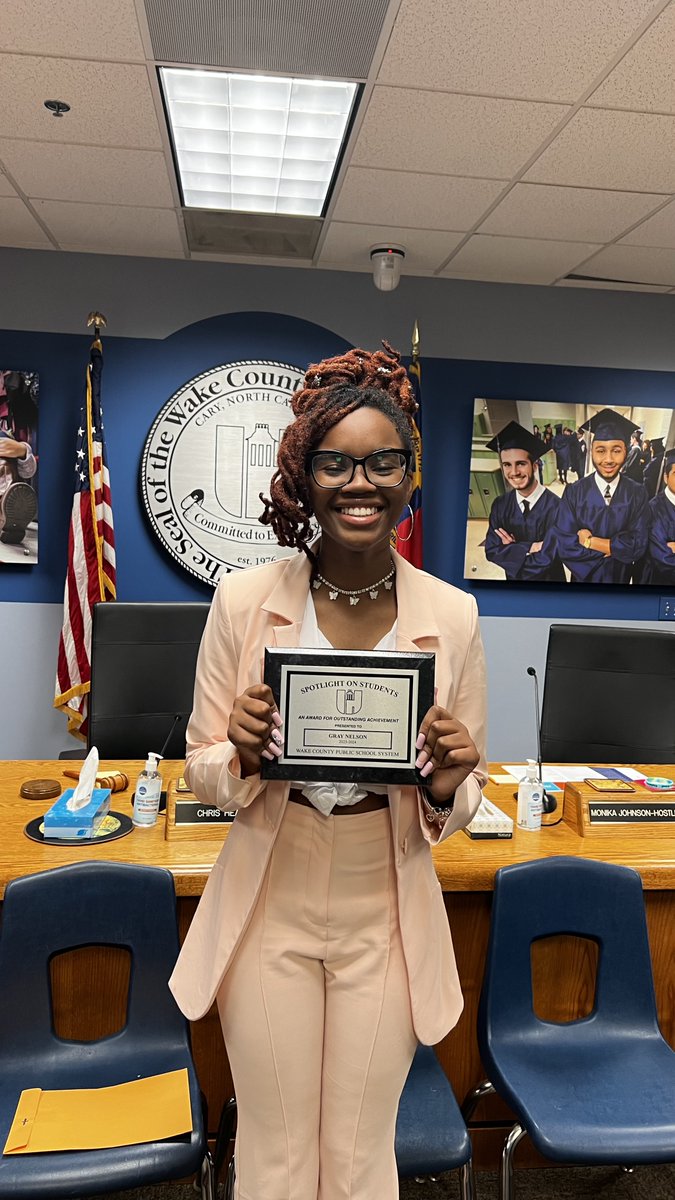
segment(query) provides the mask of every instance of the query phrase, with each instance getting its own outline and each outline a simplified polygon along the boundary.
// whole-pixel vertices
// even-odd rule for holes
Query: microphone
[[[174,732],[179,722],[183,717],[183,713],[177,713],[174,717],[173,721],[168,734],[160,752],[160,757],[164,758]]]
[[[537,760],[539,781],[542,786],[542,809],[543,813],[553,813],[557,807],[556,797],[546,792],[543,784],[541,738],[539,694],[538,679],[536,669],[532,666],[528,666],[526,669],[528,675],[533,678],[534,682],[535,715],[536,721],[537,745]]]
[[[182,713],[176,713],[173,719],[169,732],[161,749],[160,756],[163,760],[177,726],[184,716]],[[161,790],[160,799],[159,812],[166,812],[167,795],[166,790]]]

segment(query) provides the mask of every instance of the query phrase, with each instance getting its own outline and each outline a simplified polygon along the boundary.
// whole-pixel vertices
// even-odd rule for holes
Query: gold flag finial
[[[413,362],[419,358],[420,350],[420,337],[417,319],[415,321],[412,336],[412,356]]]
[[[107,324],[107,321],[105,317],[101,312],[93,311],[88,314],[87,323],[88,327],[94,326],[94,334],[97,339],[99,336],[100,330],[105,328]]]

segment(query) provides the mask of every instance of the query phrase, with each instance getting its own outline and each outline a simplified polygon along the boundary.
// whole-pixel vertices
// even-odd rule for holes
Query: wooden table
[[[483,1077],[475,1034],[476,1018],[489,926],[494,872],[508,863],[561,854],[577,855],[633,866],[643,880],[661,1029],[675,1048],[675,838],[671,825],[662,834],[641,834],[638,827],[617,834],[609,831],[583,839],[565,821],[532,834],[515,829],[512,841],[474,841],[460,831],[432,853],[443,889],[465,998],[465,1009],[458,1025],[437,1049],[459,1099]],[[70,786],[62,771],[78,765],[67,761],[0,762],[0,896],[11,878],[86,858],[143,863],[167,867],[174,875],[182,936],[188,927],[220,845],[220,835],[200,841],[185,834],[166,840],[162,815],[154,828],[136,830],[122,839],[98,846],[53,847],[30,841],[23,832],[26,823],[49,806],[20,798],[19,787],[25,779],[48,777]],[[99,952],[76,952],[86,960],[85,985],[79,994],[73,961],[58,962],[53,971],[55,1019],[62,1036],[98,1036],[122,1023],[127,974],[117,955],[109,958]],[[592,943],[560,939],[540,945],[532,965],[536,1009],[543,1018],[569,1020],[588,1010],[594,993],[595,950]],[[223,1100],[231,1093],[231,1080],[215,1008],[193,1027],[193,1048],[202,1087],[209,1101],[210,1127],[215,1130]],[[509,1112],[495,1100],[478,1110],[474,1142],[477,1166],[496,1167],[504,1130],[479,1128],[483,1120],[509,1124]],[[129,790],[112,795],[112,809],[130,814],[134,787],[141,762],[103,762],[100,768],[125,771],[131,780]],[[489,783],[485,793],[508,814],[515,817],[514,788]],[[90,1030],[81,1029],[85,993],[90,1007],[92,992],[99,996],[99,1013]],[[162,762],[163,783],[179,778],[183,762]],[[518,1150],[518,1163],[541,1162],[526,1143]],[[675,766],[645,766],[645,774],[675,776]]]

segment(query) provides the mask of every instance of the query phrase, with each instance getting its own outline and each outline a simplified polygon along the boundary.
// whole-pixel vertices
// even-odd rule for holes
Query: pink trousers
[[[398,918],[389,810],[324,817],[315,810],[289,802],[273,851],[270,867],[248,928],[218,993],[218,1006],[237,1096],[238,1129],[235,1153],[238,1200],[395,1200],[399,1192],[393,1144],[398,1102],[416,1046]]]

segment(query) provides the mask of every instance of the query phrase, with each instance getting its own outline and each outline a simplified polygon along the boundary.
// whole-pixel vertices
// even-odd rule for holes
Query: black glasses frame
[[[361,459],[340,451],[316,450],[307,454],[306,461],[306,470],[308,470],[317,486],[327,490],[338,490],[350,483],[353,479],[358,466],[362,467],[366,480],[374,486],[389,488],[400,486],[410,469],[412,456],[408,450],[400,448],[387,447],[376,450]],[[351,462],[351,473],[348,478],[337,484],[324,484],[317,479],[314,470],[314,463],[316,459],[329,453],[334,453]],[[368,473],[367,463],[371,459],[386,453],[399,454],[404,460],[403,472],[400,480],[395,484],[385,484],[380,479],[372,480]]]

